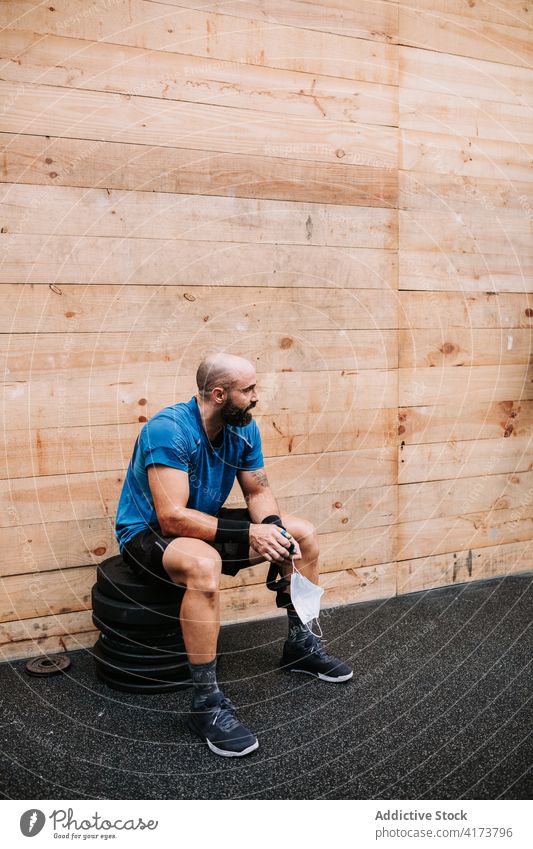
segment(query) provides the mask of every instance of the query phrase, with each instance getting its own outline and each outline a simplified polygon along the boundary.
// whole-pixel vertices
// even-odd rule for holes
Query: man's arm
[[[160,528],[164,536],[191,537],[209,542],[215,541],[219,522],[217,518],[186,507],[189,496],[188,474],[181,470],[157,464],[148,466],[149,483]],[[278,526],[255,524],[253,518],[249,530],[249,544],[268,560],[278,559],[285,551],[290,543],[281,534]],[[277,510],[275,499],[273,507]],[[267,511],[262,518],[269,515]]]
[[[256,523],[261,523],[263,519],[270,515],[280,515],[278,506],[273,493],[269,485],[267,476],[263,467],[262,469],[251,471],[238,470],[237,477],[247,505],[252,521]]]
[[[288,548],[293,544],[295,559],[301,559],[301,552],[297,541],[292,537],[281,537],[277,525],[263,525],[259,524],[267,517],[272,515],[281,516],[275,496],[270,488],[265,470],[262,468],[254,471],[238,471],[237,477],[245,499],[253,524],[250,530],[250,542],[253,548],[261,553],[267,552],[266,559],[270,560],[283,561],[288,555]],[[270,547],[263,545],[264,528],[270,528],[276,539],[268,541]],[[280,551],[284,556],[279,558]],[[279,549],[280,543],[284,549]]]
[[[149,484],[159,525],[164,536],[175,536],[192,537],[207,541],[214,541],[217,529],[217,519],[205,513],[186,507],[189,497],[189,482],[187,472],[155,463],[147,468]]]

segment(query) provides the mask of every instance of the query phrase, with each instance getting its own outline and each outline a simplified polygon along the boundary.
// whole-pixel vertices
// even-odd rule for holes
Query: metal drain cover
[[[50,676],[64,671],[70,667],[71,661],[67,655],[55,655],[51,656],[43,655],[27,662],[25,667],[28,674],[36,676]]]

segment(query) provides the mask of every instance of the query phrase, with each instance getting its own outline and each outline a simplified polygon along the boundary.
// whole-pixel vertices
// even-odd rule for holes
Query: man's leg
[[[180,537],[175,539],[167,546],[163,555],[163,566],[173,582],[186,588],[181,607],[180,618],[186,650],[190,664],[204,664],[216,659],[217,643],[220,627],[219,590],[221,570],[221,558],[216,549],[201,540]]]
[[[245,755],[257,749],[259,744],[257,738],[236,719],[234,706],[219,689],[216,677],[216,663],[217,641],[220,628],[219,590],[222,561],[216,549],[203,541],[190,538],[175,538],[166,548],[163,555],[163,566],[173,582],[186,588],[181,607],[180,618],[193,684],[193,696],[192,709],[188,719],[189,728],[205,742],[214,753],[227,757],[237,757]]]
[[[279,592],[277,603],[287,609],[289,634],[283,650],[282,665],[291,671],[309,674],[329,682],[337,683],[349,680],[353,675],[352,669],[346,664],[325,652],[320,642],[300,620],[291,602],[289,585],[285,591]],[[313,525],[306,520],[292,515],[283,513],[281,517],[284,527],[299,542],[302,558],[294,562],[300,573],[315,584],[319,584],[319,573],[318,564],[319,548],[317,532]],[[292,561],[288,559],[279,566],[285,578],[289,579],[292,572]],[[250,549],[251,563],[260,562],[261,558]]]

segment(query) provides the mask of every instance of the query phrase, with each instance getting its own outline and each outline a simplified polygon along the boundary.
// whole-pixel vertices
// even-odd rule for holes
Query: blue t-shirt
[[[260,433],[255,420],[243,427],[224,426],[215,446],[211,445],[204,430],[196,396],[188,402],[176,404],[162,409],[145,424],[137,438],[127,471],[118,505],[115,530],[120,550],[126,542],[149,525],[159,526],[148,481],[147,467],[155,463],[183,470],[188,473],[190,494],[186,506],[216,517],[232,489],[238,470],[256,470],[264,467]]]

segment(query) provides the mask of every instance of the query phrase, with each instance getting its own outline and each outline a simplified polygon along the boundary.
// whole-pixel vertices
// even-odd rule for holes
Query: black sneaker
[[[187,719],[187,724],[190,730],[201,738],[214,753],[226,757],[240,757],[248,754],[257,749],[259,745],[257,738],[235,718],[235,708],[231,701],[225,697],[223,693],[219,691],[210,695],[201,708],[192,710]]]
[[[352,679],[353,671],[349,666],[338,659],[327,654],[322,647],[321,639],[310,633],[302,647],[288,641],[285,642],[281,661],[281,665],[293,672],[306,673],[328,682],[340,683]]]

